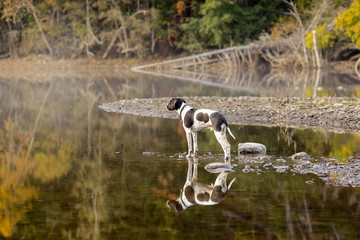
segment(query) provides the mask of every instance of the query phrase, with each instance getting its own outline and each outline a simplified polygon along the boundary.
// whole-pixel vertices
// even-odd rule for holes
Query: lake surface
[[[188,167],[197,173],[197,183],[211,185],[220,173],[209,173],[204,168],[208,163],[223,162],[223,153],[212,132],[204,131],[199,134],[199,157],[196,164],[181,155],[188,149],[182,125],[176,120],[150,118],[103,112],[97,107],[102,103],[121,99],[204,95],[221,96],[285,96],[290,94],[283,89],[291,89],[291,95],[311,97],[315,91],[338,96],[358,96],[360,89],[356,82],[340,79],[328,85],[322,81],[316,85],[310,80],[301,87],[265,84],[229,85],[222,88],[206,83],[129,73],[114,74],[98,72],[86,72],[75,76],[68,74],[51,74],[36,78],[30,73],[21,77],[0,77],[0,239],[330,239],[360,239],[360,188],[336,187],[325,183],[315,175],[301,175],[290,172],[280,173],[260,167],[262,172],[243,173],[246,164],[235,154],[239,142],[258,142],[266,145],[270,155],[281,160],[297,152],[305,151],[318,161],[325,157],[347,158],[360,155],[360,136],[356,134],[337,134],[332,132],[295,129],[229,125],[237,140],[228,138],[232,146],[234,171],[227,174],[227,183],[236,178],[226,197],[217,204],[210,206],[193,205],[178,215],[166,207],[167,200],[177,200],[189,174]]]

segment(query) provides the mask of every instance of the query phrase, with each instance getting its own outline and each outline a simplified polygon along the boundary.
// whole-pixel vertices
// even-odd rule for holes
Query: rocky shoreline
[[[247,154],[239,153],[238,156],[234,156],[231,162],[216,162],[223,157],[220,153],[219,155],[208,152],[196,158],[205,165],[204,169],[210,173],[231,172],[235,172],[239,174],[255,174],[259,175],[269,173],[297,175],[297,174],[301,175],[310,174],[316,176],[327,184],[334,186],[345,187],[352,187],[356,188],[360,187],[360,155],[354,156],[341,160],[336,157],[328,158],[322,157],[318,159],[313,158],[305,152],[301,152],[294,154],[291,156],[278,156],[262,154]],[[143,152],[143,155],[147,156],[168,157],[175,160],[186,160],[186,152],[168,156],[167,156],[158,152]],[[307,184],[314,184],[317,180],[314,178],[305,182]]]
[[[276,173],[301,174],[313,174],[319,177],[320,179],[328,184],[335,186],[350,187],[360,187],[360,156],[352,156],[347,159],[340,160],[338,157],[328,158],[323,157],[319,159],[315,159],[304,152],[300,152],[288,157],[279,157],[264,155],[239,155],[239,167],[241,164],[243,168],[242,173],[249,173],[253,172],[259,174],[270,171],[275,171]],[[306,184],[313,184],[315,181],[307,181]]]
[[[360,99],[355,97],[349,98],[337,98],[333,97],[325,98],[307,98],[303,99],[297,98],[270,98],[248,97],[183,97],[190,106],[197,108],[207,108],[219,110],[227,119],[230,124],[247,125],[277,126],[284,127],[307,128],[318,129],[337,132],[348,132],[360,134]],[[177,113],[169,111],[165,108],[171,98],[153,98],[151,99],[138,99],[122,100],[111,103],[105,103],[99,106],[104,111],[130,114],[134,115],[174,119],[178,118]]]

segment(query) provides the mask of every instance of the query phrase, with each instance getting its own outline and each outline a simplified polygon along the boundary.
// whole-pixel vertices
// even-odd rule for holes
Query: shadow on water
[[[201,84],[136,75],[104,76],[91,72],[82,76],[62,76],[33,80],[22,78],[0,78],[0,239],[148,239],[191,238],[232,239],[261,237],[278,238],[359,238],[360,194],[357,188],[333,187],[325,184],[313,175],[281,174],[271,171],[258,175],[254,173],[244,174],[238,169],[228,174],[237,179],[232,185],[226,199],[211,207],[193,206],[180,215],[173,214],[164,203],[169,199],[177,199],[178,186],[183,186],[189,163],[180,155],[188,148],[182,125],[175,120],[139,117],[102,112],[97,106],[101,103],[121,99],[147,97],[161,97],[181,95],[211,95],[224,96],[239,95],[243,92],[232,89],[222,89]],[[289,155],[298,151],[305,151],[314,157],[331,156],[348,157],[359,152],[360,140],[357,134],[341,134],[303,129],[290,129],[247,126],[232,126],[232,131],[239,141],[263,142],[270,150],[270,154],[278,156]],[[206,173],[203,166],[223,158],[221,148],[211,132],[205,131],[199,134],[199,146],[200,154],[211,152],[211,156],[199,157],[198,179],[205,183],[216,182],[217,175]],[[236,150],[236,142],[231,141],[232,150]],[[314,184],[305,184],[309,180],[313,180]]]

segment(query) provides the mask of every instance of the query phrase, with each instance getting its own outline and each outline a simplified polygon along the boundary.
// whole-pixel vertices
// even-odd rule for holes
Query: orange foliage
[[[170,182],[174,181],[174,176],[169,170],[167,173],[167,178],[160,174],[158,177],[158,179],[159,183],[166,189],[160,189],[154,186],[151,189],[154,194],[159,196],[162,197],[174,200],[177,198],[175,194],[171,193],[170,192],[167,188],[169,184],[169,180]]]
[[[184,1],[179,1],[175,4],[175,8],[177,11],[177,15],[182,15],[182,13],[186,11],[186,5]]]
[[[35,186],[31,186],[28,180],[30,176],[38,177],[41,181],[46,181],[60,176],[70,169],[71,165],[70,158],[74,148],[73,144],[66,142],[62,142],[56,134],[48,134],[49,138],[41,142],[35,142],[35,147],[41,150],[31,155],[28,154],[32,130],[24,131],[18,127],[13,119],[9,118],[4,121],[3,128],[0,128],[0,234],[5,237],[10,237],[18,222],[22,220],[31,208],[31,200],[38,197],[39,191]],[[52,152],[46,155],[42,152]]]

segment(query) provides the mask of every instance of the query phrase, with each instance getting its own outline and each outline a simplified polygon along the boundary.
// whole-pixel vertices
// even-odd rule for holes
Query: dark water
[[[90,73],[84,76],[53,76],[35,80],[28,78],[0,78],[0,239],[356,239],[360,238],[360,192],[358,188],[333,187],[324,183],[315,175],[301,175],[290,173],[277,173],[272,169],[259,174],[242,172],[244,165],[233,152],[233,158],[234,172],[227,174],[227,183],[236,178],[226,198],[218,204],[211,206],[193,205],[180,214],[174,214],[166,205],[167,200],[177,199],[186,181],[189,167],[195,167],[179,154],[185,152],[187,147],[183,129],[177,120],[149,118],[102,112],[98,107],[100,103],[129,98],[202,95],[233,96],[248,94],[238,89],[216,87],[198,83],[137,75],[108,76]],[[231,129],[238,140],[229,140],[234,151],[238,142],[260,142],[267,146],[269,154],[278,157],[291,155],[296,152],[304,151],[316,158],[325,157],[346,158],[360,153],[360,136],[355,134],[342,134],[304,129],[293,129],[230,125]],[[212,184],[220,174],[204,171],[205,164],[222,161],[222,151],[211,131],[203,131],[199,136],[199,157],[197,167],[198,184]],[[212,155],[204,156],[209,151]]]

